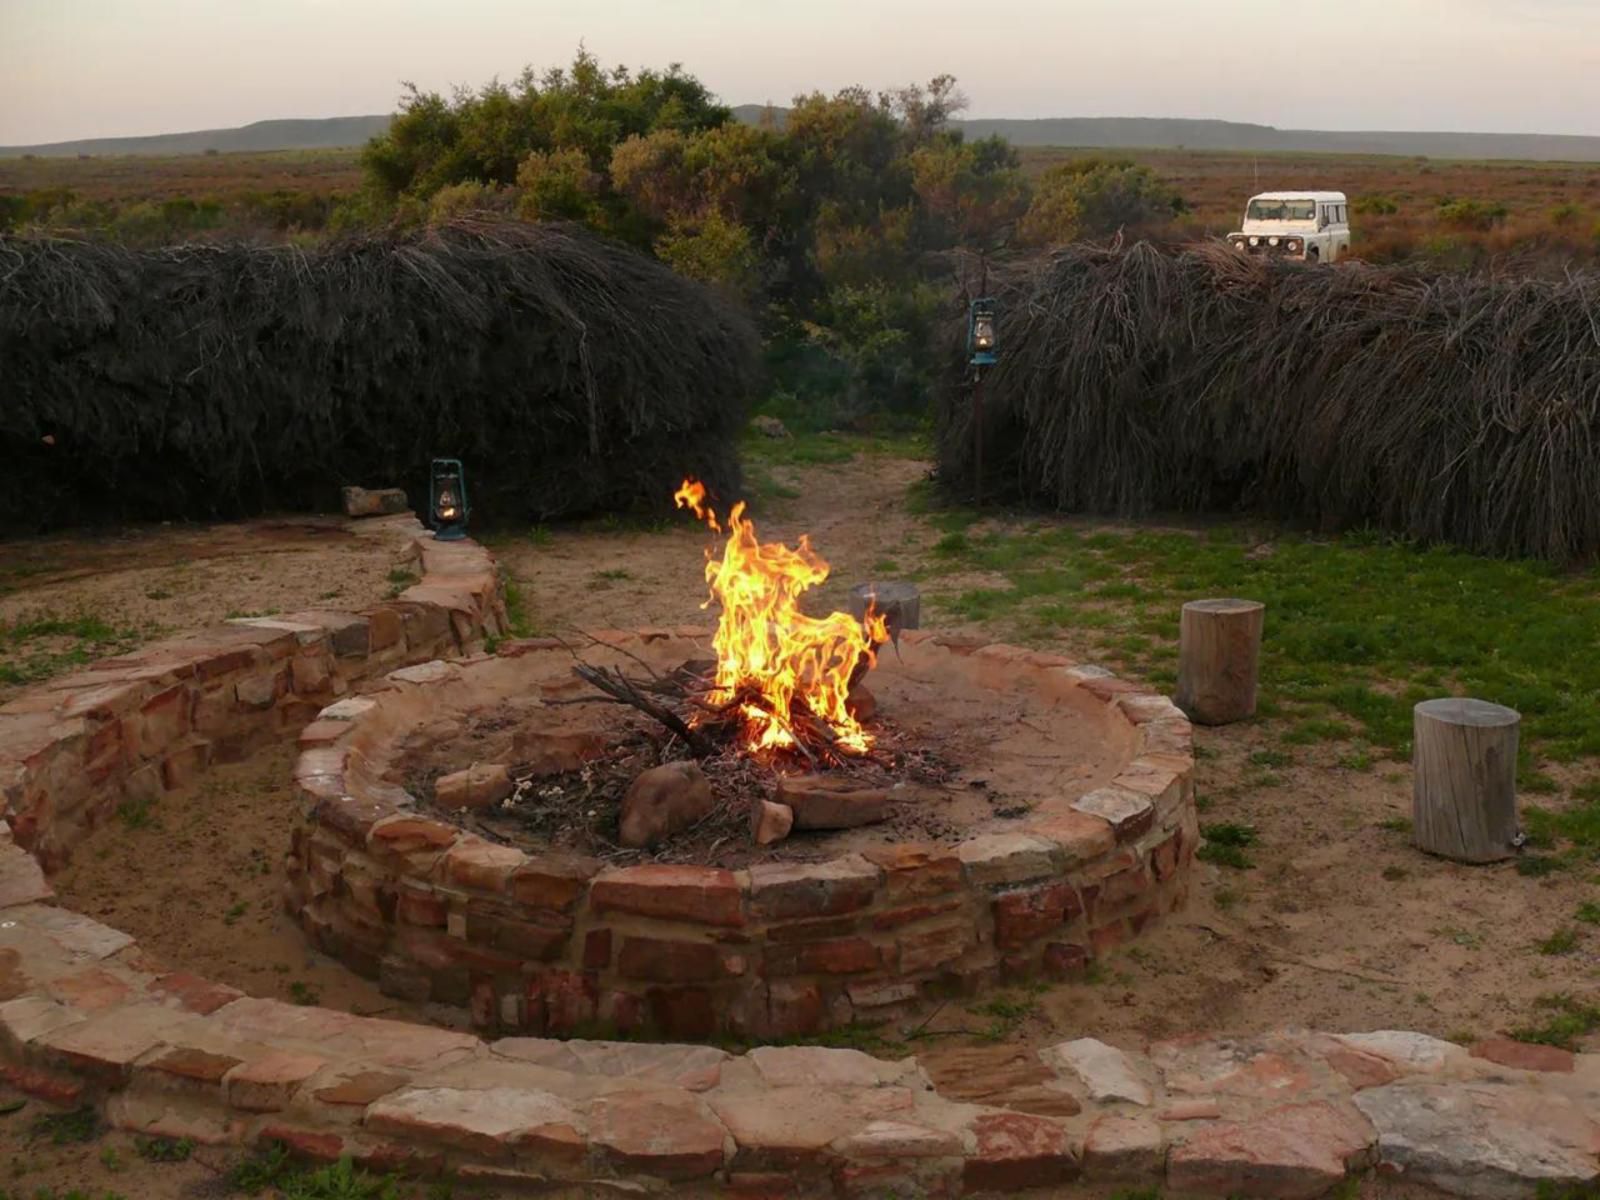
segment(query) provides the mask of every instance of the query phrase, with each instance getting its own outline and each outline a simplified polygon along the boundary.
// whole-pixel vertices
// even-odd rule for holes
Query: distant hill
[[[1146,149],[1181,147],[1196,150],[1250,152],[1307,152],[1417,156],[1447,159],[1505,159],[1547,161],[1600,161],[1600,137],[1559,135],[1386,131],[1347,132],[1280,129],[1271,126],[1214,120],[1130,118],[1049,118],[1041,119],[977,119],[955,122],[970,138],[999,134],[1019,146]],[[788,109],[744,104],[733,109],[738,118],[751,124],[771,120],[781,129]]]
[[[1096,148],[1183,148],[1208,151],[1376,154],[1441,158],[1600,162],[1600,137],[1527,134],[1362,131],[1350,132],[1279,129],[1271,126],[1215,120],[1129,118],[1049,118],[1041,119],[975,119],[955,123],[972,137],[1000,134],[1018,145]],[[391,116],[372,115],[340,118],[262,121],[236,128],[125,138],[90,139],[33,146],[0,147],[0,157],[34,154],[47,158],[86,155],[178,155],[191,153],[358,147],[387,128]],[[788,109],[763,105],[739,105],[732,111],[748,124],[770,120],[782,128]]]
[[[392,118],[388,114],[334,118],[265,120],[240,127],[135,137],[89,139],[29,146],[0,147],[0,158],[31,154],[43,157],[71,157],[81,155],[167,155],[200,154],[212,149],[221,152],[259,152],[296,149],[328,149],[360,146],[386,130]]]

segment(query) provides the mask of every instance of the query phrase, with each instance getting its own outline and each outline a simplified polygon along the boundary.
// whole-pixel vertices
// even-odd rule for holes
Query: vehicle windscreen
[[[1309,199],[1272,200],[1256,199],[1249,202],[1247,219],[1258,221],[1309,221],[1315,218],[1315,202]]]

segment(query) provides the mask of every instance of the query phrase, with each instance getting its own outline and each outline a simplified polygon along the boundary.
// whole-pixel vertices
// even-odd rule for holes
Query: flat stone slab
[[[377,1131],[434,1142],[497,1157],[508,1154],[513,1146],[560,1150],[567,1147],[582,1151],[581,1117],[568,1103],[550,1093],[527,1089],[497,1088],[470,1090],[443,1088],[418,1088],[398,1091],[377,1100],[367,1108],[364,1124]]]
[[[718,1085],[722,1066],[733,1059],[728,1053],[709,1046],[520,1038],[510,1038],[494,1042],[494,1054],[539,1066],[578,1075],[595,1075],[638,1082],[642,1086],[659,1083],[697,1092]]]
[[[1132,1058],[1120,1050],[1096,1039],[1083,1038],[1049,1047],[1040,1052],[1045,1061],[1060,1071],[1074,1074],[1087,1089],[1091,1099],[1100,1102],[1125,1102],[1147,1107],[1153,1103],[1154,1094],[1152,1086],[1142,1078]]]
[[[1168,1152],[1167,1186],[1179,1193],[1195,1192],[1220,1196],[1257,1197],[1263,1200],[1307,1200],[1324,1195],[1345,1178],[1348,1169],[1366,1164],[1374,1133],[1362,1116],[1347,1106],[1318,1101],[1270,1110],[1247,1122],[1223,1122],[1197,1127]]]
[[[1498,1200],[1533,1200],[1541,1184],[1563,1186],[1592,1183],[1600,1178],[1600,1114],[1586,1110],[1563,1095],[1535,1087],[1492,1083],[1451,1083],[1411,1080],[1358,1092],[1353,1101],[1377,1129],[1379,1162],[1453,1195]]]

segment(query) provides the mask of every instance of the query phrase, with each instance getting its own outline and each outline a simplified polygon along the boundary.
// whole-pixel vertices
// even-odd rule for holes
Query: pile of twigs
[[[1443,274],[1352,265],[1308,269],[1207,247],[1170,255],[1142,243],[1126,250],[1074,247],[1014,272],[999,288],[1003,355],[985,381],[985,495],[1069,511],[1116,515],[1252,510],[1331,529],[1369,526],[1412,538],[1504,556],[1534,556],[1563,564],[1592,560],[1600,550],[1600,276],[1575,272],[1559,280]],[[956,495],[973,491],[973,443],[970,371],[953,369],[940,411],[940,475]]]
[[[0,237],[0,459],[0,528],[25,531],[96,519],[228,516],[271,509],[332,508],[343,484],[408,486],[415,498],[425,492],[427,461],[440,454],[465,460],[469,493],[481,518],[525,521],[665,499],[687,473],[728,494],[737,489],[734,437],[756,384],[759,345],[749,319],[720,296],[623,247],[564,225],[465,222],[422,233],[354,238],[307,251],[293,246],[193,245],[137,250],[108,243]]]

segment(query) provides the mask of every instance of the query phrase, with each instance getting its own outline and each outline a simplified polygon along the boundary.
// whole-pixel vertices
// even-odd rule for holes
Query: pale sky
[[[889,0],[243,0],[0,0],[0,145],[221,128],[267,118],[336,116],[393,111],[402,79],[438,90],[569,61],[580,40],[606,64],[661,66],[679,60],[727,103],[787,102],[795,92],[861,83],[877,89],[953,72],[972,102],[967,115],[986,117],[1099,116],[1210,117],[1300,128],[1600,134],[1600,0]]]

